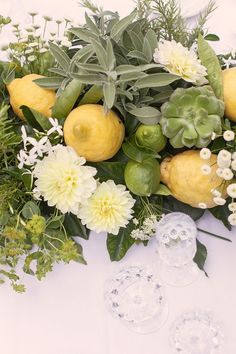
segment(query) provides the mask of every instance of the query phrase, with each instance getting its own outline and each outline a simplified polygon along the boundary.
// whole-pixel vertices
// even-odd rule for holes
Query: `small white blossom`
[[[223,178],[223,168],[218,168],[216,171],[216,175],[219,177]]]
[[[44,47],[45,48],[41,48],[39,51],[40,54],[43,54],[47,52],[48,50],[48,49]]]
[[[236,225],[236,213],[233,213],[229,215],[228,220],[231,225],[234,226]]]
[[[22,135],[22,139],[24,147],[25,150],[26,148],[26,147],[28,139],[26,131],[25,126],[22,126],[21,129]]]
[[[26,50],[25,51],[26,56],[27,55],[32,53],[35,51],[31,48]]]
[[[226,200],[220,197],[214,197],[213,200],[216,205],[220,205],[221,206],[225,205],[226,201]]]
[[[66,47],[69,48],[73,45],[72,44],[65,36],[61,42],[61,45]]]
[[[19,160],[18,168],[21,169],[26,165],[26,166],[30,166],[34,165],[37,161],[37,156],[36,154],[32,154],[28,155],[27,152],[22,149],[17,156],[18,162]]]
[[[49,141],[47,136],[45,136],[38,141],[36,139],[32,138],[28,138],[28,140],[33,147],[29,152],[32,155],[36,154],[40,157],[42,157],[44,153],[47,153],[50,149],[51,151],[51,145]]]
[[[231,166],[232,170],[236,171],[236,160],[233,160],[231,164]]]
[[[52,127],[52,128],[48,130],[47,134],[48,136],[55,132],[56,132],[61,136],[63,136],[63,132],[61,124],[60,126],[57,119],[49,118],[49,122],[51,123]]]
[[[210,166],[206,164],[201,166],[201,170],[204,175],[209,175],[211,172],[212,171],[211,166]]]
[[[213,132],[211,136],[211,140],[215,140],[217,136],[215,132]]]
[[[222,195],[222,193],[216,189],[212,189],[211,192],[212,193],[214,197],[221,197]]]
[[[223,170],[223,179],[228,180],[229,180],[233,179],[234,175],[231,169],[227,168],[226,168],[224,169]]]
[[[236,198],[236,183],[234,183],[230,184],[227,188],[227,191],[228,195],[232,198]]]
[[[40,45],[36,42],[31,42],[33,43],[29,43],[28,45],[30,48],[34,48],[39,46]]]
[[[206,160],[210,159],[211,155],[211,153],[210,149],[206,148],[202,148],[204,149],[201,149],[200,154],[201,159]]]
[[[33,62],[38,58],[34,55],[30,55],[28,58],[29,63],[30,62]]]
[[[231,160],[232,154],[228,151],[224,149],[220,151],[217,157],[217,163],[219,167],[224,168],[228,168],[230,166],[231,162]]]
[[[232,155],[232,160],[236,160],[236,153],[235,151]]]
[[[139,223],[138,219],[136,218],[135,218],[132,220],[134,224],[135,225],[137,226]]]
[[[236,212],[236,202],[233,202],[228,205],[228,209],[232,212]]]
[[[233,131],[229,130],[228,130],[224,132],[223,136],[224,140],[228,142],[234,140],[235,136],[235,133]]]
[[[33,198],[36,200],[42,200],[41,194],[38,188],[35,187],[32,192],[33,194]]]
[[[199,203],[198,206],[200,209],[207,209],[207,204],[205,203]]]

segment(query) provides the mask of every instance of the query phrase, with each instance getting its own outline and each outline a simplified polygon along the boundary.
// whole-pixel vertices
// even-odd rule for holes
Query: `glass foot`
[[[172,347],[175,353],[184,354],[216,354],[221,346],[223,340],[223,336],[219,325],[215,322],[210,314],[205,312],[199,311],[186,313],[177,320],[173,326],[171,330],[170,341]]]
[[[164,282],[169,285],[179,287],[183,287],[191,284],[195,282],[201,273],[201,272],[198,267],[194,262],[191,262],[182,266],[177,267],[166,264],[160,259],[159,258],[158,264],[158,268],[160,276],[163,282]]]
[[[139,266],[134,265],[122,269],[109,280],[107,282],[105,286],[105,302],[110,312],[132,331],[142,334],[146,334],[154,332],[160,328],[165,322],[168,316],[168,308],[162,285],[160,284],[159,280],[152,270]]]

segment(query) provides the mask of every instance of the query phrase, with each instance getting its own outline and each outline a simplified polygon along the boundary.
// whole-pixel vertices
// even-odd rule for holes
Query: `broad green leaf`
[[[140,163],[144,161],[146,159],[151,157],[155,157],[155,154],[151,152],[149,153],[146,152],[133,145],[130,141],[129,141],[122,144],[122,149],[125,155],[130,158],[130,159]]]
[[[58,63],[65,72],[67,72],[69,71],[70,63],[70,59],[68,55],[66,54],[64,50],[63,50],[57,45],[52,42],[49,42],[49,44],[50,50],[52,54]]]
[[[21,212],[24,218],[29,219],[31,219],[33,215],[40,215],[40,210],[38,206],[38,205],[31,201],[30,201],[26,203],[23,208]]]
[[[197,252],[194,258],[194,262],[198,265],[199,269],[205,272],[206,276],[208,276],[204,269],[205,264],[207,257],[207,250],[206,246],[202,244],[198,239],[197,241]]]
[[[63,82],[64,78],[60,77],[47,77],[43,78],[40,78],[32,81],[34,82],[39,86],[46,89],[56,90],[60,87],[62,82]]]
[[[100,34],[99,30],[98,28],[96,24],[95,24],[87,13],[85,13],[85,15],[86,23],[88,27],[92,32],[93,33],[97,35],[98,37]]]
[[[177,200],[171,196],[166,196],[168,197],[164,198],[164,206],[163,211],[168,212],[182,212],[190,216],[193,220],[197,220],[204,215],[205,211],[205,210],[197,208],[191,207],[191,206],[181,202]]]
[[[39,112],[33,109],[26,106],[22,106],[20,107],[28,124],[32,127],[40,131],[48,131],[51,127],[48,117],[45,116]]]
[[[131,114],[137,117],[138,120],[144,124],[152,125],[156,124],[160,121],[161,117],[161,114],[159,110],[153,107],[146,106],[144,107],[138,108],[131,104],[127,104],[126,107],[127,111]]]
[[[83,89],[83,84],[79,81],[75,79],[73,79],[57,99],[55,104],[52,109],[52,117],[60,119],[62,118],[66,118],[70,112],[73,108],[75,104]]]
[[[160,184],[157,191],[154,194],[166,196],[168,196],[172,194],[170,190],[166,185]]]
[[[28,190],[26,191],[30,191],[32,190],[33,182],[33,175],[26,170],[21,170],[22,176],[22,180],[24,184],[26,189]]]
[[[77,236],[87,240],[89,239],[89,231],[81,222],[78,218],[78,217],[73,214],[65,214],[64,226],[68,234],[75,237]]]
[[[117,73],[117,75],[120,75],[134,73],[139,72],[141,71],[139,66],[129,65],[121,65],[117,67],[115,68],[117,69],[115,69]]]
[[[124,184],[124,172],[125,166],[126,164],[122,162],[101,162],[97,164],[92,164],[97,170],[96,178],[98,178],[100,182],[104,182],[110,179],[114,181],[117,184]]]
[[[223,100],[223,76],[221,66],[217,56],[214,51],[208,43],[203,37],[202,35],[199,35],[198,40],[198,49],[199,57],[201,61],[202,65],[206,67],[208,75],[207,77],[210,84],[215,94],[218,98]]]
[[[134,237],[133,239],[130,235],[135,226],[131,221],[127,227],[125,228],[121,228],[118,234],[119,235],[116,235],[108,234],[107,239],[107,247],[110,257],[111,261],[120,261],[126,254],[129,249],[135,242]]]
[[[89,60],[94,53],[94,49],[92,45],[90,44],[88,45],[77,51],[77,52],[73,57],[71,62],[71,66],[70,69],[72,69],[73,65],[73,63],[75,63],[79,62],[80,64],[85,63]]]
[[[230,213],[228,207],[228,202],[227,204],[223,206],[219,206],[212,208],[209,209],[209,212],[216,218],[221,221],[228,230],[231,230],[232,228],[228,220],[228,217]]]
[[[180,77],[172,74],[164,73],[159,73],[155,74],[151,74],[146,77],[140,79],[135,83],[135,87],[139,88],[137,89],[146,88],[152,88],[164,86],[168,85],[174,82],[175,81],[180,79]]]
[[[204,38],[205,40],[210,41],[219,41],[220,40],[219,36],[218,36],[215,34],[207,34]]]
[[[79,103],[79,105],[88,104],[95,104],[97,103],[104,97],[103,92],[103,88],[102,86],[94,85],[86,92],[82,98]]]
[[[109,83],[105,83],[103,87],[103,91],[105,102],[107,106],[108,109],[111,109],[113,106],[115,101],[116,95],[116,88],[115,83],[111,82],[107,82]]]
[[[120,20],[119,22],[115,23],[111,30],[111,38],[116,42],[118,42],[120,39],[123,33],[130,23],[132,23],[136,16],[136,11],[133,11],[130,15]]]
[[[52,218],[48,221],[47,222],[47,229],[57,229],[61,227],[64,222],[65,216],[63,215],[59,215],[57,216],[56,216]]]

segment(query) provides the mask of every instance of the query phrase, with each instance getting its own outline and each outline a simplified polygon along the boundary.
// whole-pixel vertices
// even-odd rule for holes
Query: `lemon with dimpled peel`
[[[223,72],[223,79],[224,95],[225,109],[225,113],[226,117],[230,119],[235,122],[236,122],[236,98],[235,94],[236,90],[236,67],[231,67],[233,68],[225,69]]]
[[[106,114],[103,106],[96,104],[86,104],[78,107],[71,111],[71,112],[66,119],[64,126],[64,137],[66,145],[71,146],[76,151],[78,155],[85,157],[86,161],[95,162],[104,161],[113,157],[119,150],[124,139],[125,131],[124,125],[116,113],[112,111],[110,111]]]
[[[206,161],[202,160],[200,156],[199,150],[190,150],[178,154],[169,159],[169,157],[164,160],[161,165],[161,179],[168,187],[175,198],[182,202],[190,205],[194,207],[199,207],[205,204],[208,209],[216,206],[213,200],[212,190],[217,188],[222,194],[222,198],[226,197],[226,193],[227,183],[216,174],[217,167],[217,155],[212,154],[210,159]],[[209,164],[211,167],[211,173],[205,176],[201,170],[203,164]]]
[[[45,89],[39,86],[32,81],[43,77],[43,76],[35,74],[30,74],[21,78],[17,78],[10,82],[7,86],[8,91],[10,95],[10,103],[14,112],[20,119],[25,120],[24,116],[20,108],[23,104],[41,113],[47,117],[51,117],[51,107],[55,104],[56,100],[56,94],[54,90]]]

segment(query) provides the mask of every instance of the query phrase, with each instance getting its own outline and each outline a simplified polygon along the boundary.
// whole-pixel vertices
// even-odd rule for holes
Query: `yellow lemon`
[[[224,95],[225,109],[225,115],[231,120],[236,122],[236,67],[232,67],[234,68],[225,69],[223,72]]]
[[[112,110],[105,114],[103,106],[95,104],[86,104],[72,110],[65,121],[64,128],[64,136],[66,145],[73,147],[78,154],[79,155],[85,157],[87,161],[95,162],[102,161],[112,158],[119,150],[124,139],[125,131],[124,125],[117,115]]]
[[[217,156],[213,154],[209,160],[205,161],[200,158],[199,151],[194,150],[190,150],[178,154],[171,158],[166,158],[161,165],[161,180],[168,186],[171,191],[173,196],[180,201],[195,207],[200,207],[203,202],[208,209],[216,206],[213,199],[212,189],[216,189],[223,193],[223,197],[226,197],[226,183],[222,183],[223,179],[216,175],[217,163],[216,165]],[[212,168],[211,173],[207,175],[204,175],[201,170],[202,165],[208,163]]]
[[[10,103],[15,113],[20,119],[25,120],[24,116],[20,107],[24,105],[36,110],[49,118],[51,115],[51,108],[55,103],[56,99],[56,95],[54,90],[50,90],[39,87],[33,80],[44,77],[36,74],[30,74],[20,78],[15,79],[7,86],[10,96]]]

